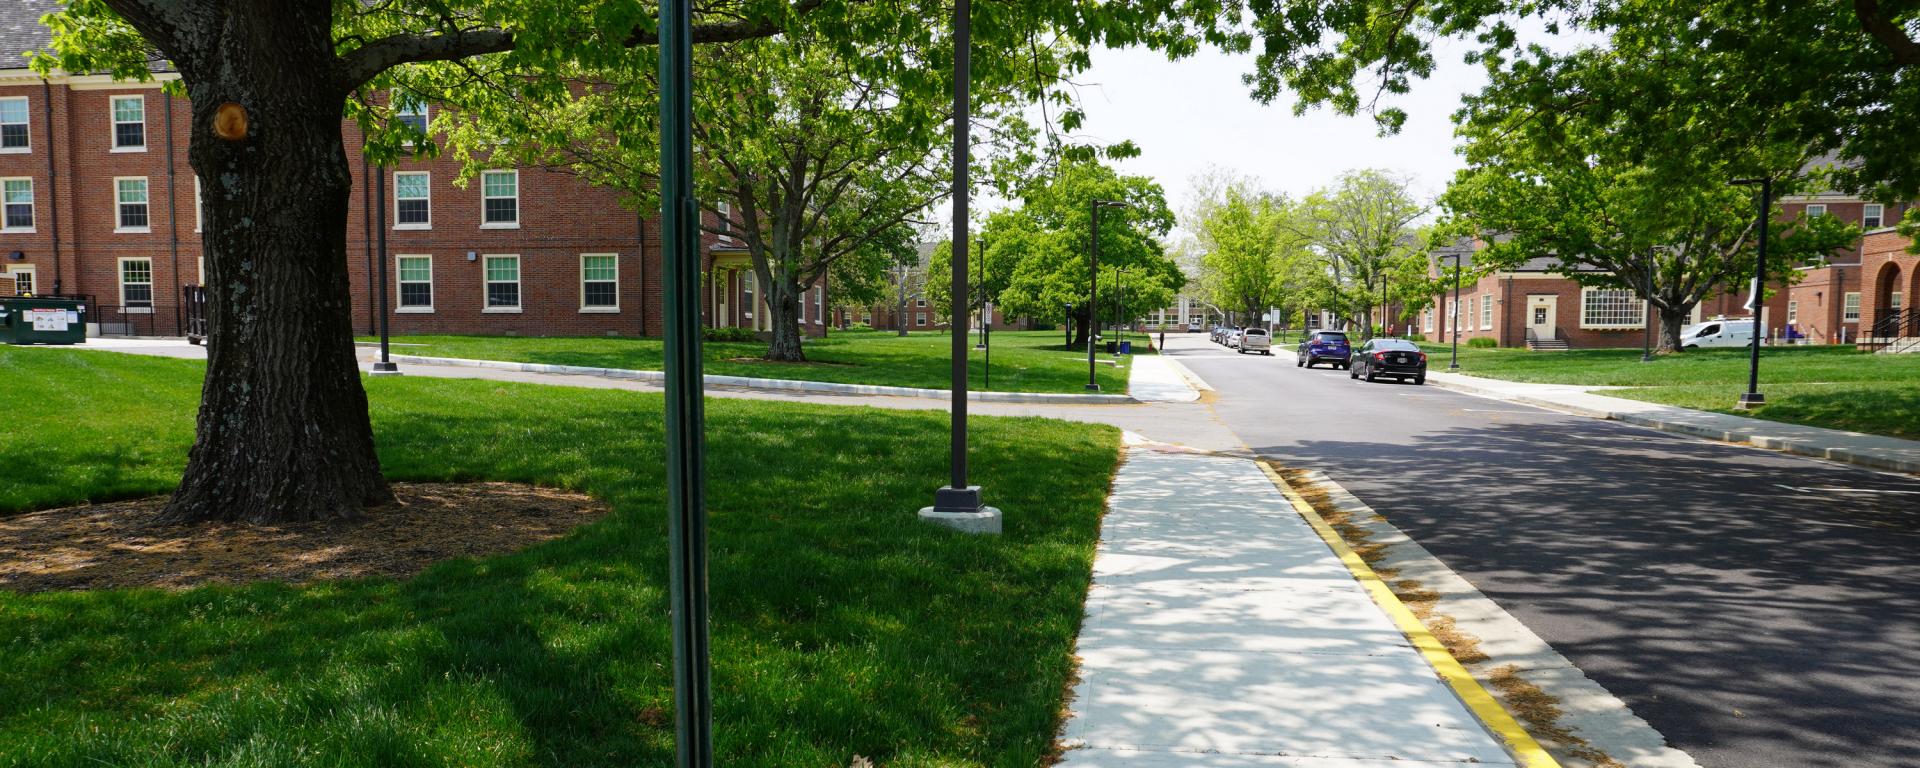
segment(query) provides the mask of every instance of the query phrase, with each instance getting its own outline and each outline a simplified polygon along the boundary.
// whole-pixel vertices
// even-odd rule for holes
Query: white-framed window
[[[1889,300],[1889,310],[1896,312],[1903,308],[1903,293],[1896,291],[1890,293]]]
[[[915,302],[915,308],[922,308],[926,306],[926,299],[923,297],[916,297]]]
[[[618,255],[611,253],[581,254],[581,312],[617,312],[619,308],[618,269]]]
[[[410,126],[414,132],[422,136],[427,136],[430,122],[429,107],[425,99],[406,91],[395,89],[391,95],[392,108],[395,122]]]
[[[195,174],[194,181],[195,221],[194,232],[202,232],[204,224],[204,199],[201,179]]]
[[[1428,333],[1433,332],[1434,328],[1435,314],[1435,310],[1430,307],[1424,311],[1423,326],[1423,331]]]
[[[1467,328],[1471,329],[1473,325],[1473,321],[1477,312],[1478,304],[1478,296],[1472,296],[1466,298],[1464,314]]]
[[[33,180],[29,178],[0,178],[0,204],[4,210],[0,214],[0,231],[19,233],[31,233],[35,231],[35,205]]]
[[[754,315],[753,309],[757,306],[754,300],[756,285],[756,274],[751,271],[741,272],[742,300],[742,305],[744,316],[751,319]]]
[[[30,111],[28,97],[0,98],[0,153],[25,153],[31,151]]]
[[[115,181],[116,189],[116,232],[127,232],[138,233],[150,231],[149,208],[149,189],[147,177],[117,177]]]
[[[519,224],[519,209],[518,172],[514,170],[497,170],[482,172],[483,219],[481,227],[486,228],[517,228]]]
[[[715,205],[717,216],[717,228],[721,239],[730,241],[733,239],[731,233],[731,204],[727,201],[717,201]]]
[[[863,324],[871,326],[873,320],[873,316],[871,312],[863,312],[861,322]]]
[[[17,294],[22,295],[32,294],[36,292],[36,268],[31,265],[15,265],[7,268],[6,273],[15,280],[15,289]]]
[[[1645,326],[1646,310],[1645,302],[1637,297],[1631,289],[1613,289],[1583,288],[1580,322],[1582,328],[1613,329],[1641,328]]]
[[[927,325],[927,318],[926,313],[916,313],[916,318],[915,326],[923,326]]]
[[[1827,215],[1827,206],[1824,204],[1807,204],[1805,211],[1807,218],[1811,219],[1817,217]]]
[[[1483,330],[1491,330],[1493,326],[1493,319],[1494,299],[1490,295],[1481,297],[1481,325]]]
[[[1858,292],[1849,292],[1843,295],[1843,322],[1859,322],[1861,313],[1862,294]]]
[[[488,255],[483,257],[485,300],[484,312],[521,312],[520,256],[516,255]]]
[[[802,325],[806,324],[808,317],[808,303],[806,297],[806,290],[802,289],[796,299],[797,322]]]
[[[1862,224],[1863,229],[1871,230],[1880,228],[1884,226],[1884,205],[1877,203],[1868,203],[1863,205]]]
[[[825,320],[825,314],[823,309],[824,297],[824,286],[817,286],[814,290],[814,321],[816,325],[823,325]]]
[[[423,230],[431,228],[430,173],[426,172],[395,172],[393,176],[394,188],[394,230]]]
[[[126,96],[115,96],[111,98],[112,125],[113,132],[112,151],[119,152],[146,151],[145,120],[145,95],[128,95]]]
[[[153,310],[153,266],[151,258],[137,257],[119,258],[119,280],[121,304],[123,312],[133,314],[150,314]]]
[[[1797,325],[1798,309],[1798,301],[1789,301],[1787,304],[1787,313],[1786,322],[1790,325]]]
[[[431,313],[433,309],[433,261],[430,255],[396,255],[396,311],[402,313]]]

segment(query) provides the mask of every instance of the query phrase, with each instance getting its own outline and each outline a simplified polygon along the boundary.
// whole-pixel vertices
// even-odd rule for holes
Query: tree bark
[[[771,286],[766,294],[772,329],[766,360],[784,362],[806,362],[802,341],[803,332],[799,318],[799,289],[790,285]]]
[[[392,499],[378,460],[353,346],[345,239],[352,178],[342,142],[341,120],[347,95],[338,78],[331,36],[332,6],[326,2],[277,3],[258,0],[243,10],[189,17],[199,26],[182,29],[164,46],[179,66],[192,104],[190,163],[203,182],[209,323],[208,360],[196,435],[181,484],[162,516],[173,523],[219,520],[264,523],[349,518]],[[245,109],[244,136],[217,136],[214,116],[227,103]]]
[[[1661,324],[1659,336],[1658,351],[1664,353],[1683,352],[1680,345],[1681,331],[1686,324],[1691,310],[1690,306],[1682,309],[1673,309],[1661,308],[1658,312]]]

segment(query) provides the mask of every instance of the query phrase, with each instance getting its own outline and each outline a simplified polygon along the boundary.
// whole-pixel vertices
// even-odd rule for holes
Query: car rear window
[[[1267,331],[1259,328],[1248,328],[1243,332],[1249,335],[1267,335]]]
[[[1332,342],[1343,342],[1347,340],[1344,333],[1332,332],[1322,332],[1315,335],[1315,341]]]
[[[1419,347],[1409,341],[1392,339],[1382,339],[1375,342],[1376,348],[1380,349],[1410,351],[1419,351]]]

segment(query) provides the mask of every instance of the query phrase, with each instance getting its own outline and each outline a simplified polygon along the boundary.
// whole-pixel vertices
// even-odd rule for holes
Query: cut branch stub
[[[241,141],[249,136],[249,122],[246,108],[234,102],[227,102],[218,107],[214,116],[213,129],[216,136],[225,141]]]

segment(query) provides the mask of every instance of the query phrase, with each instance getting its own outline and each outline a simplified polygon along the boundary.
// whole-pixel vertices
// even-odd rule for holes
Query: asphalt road
[[[1858,768],[1920,765],[1920,481],[1417,386],[1351,381],[1343,370],[1297,368],[1283,357],[1240,356],[1197,337],[1170,340],[1170,352],[1219,391],[1214,411],[1254,452],[1302,468],[1323,470],[1501,605],[1706,768]]]

